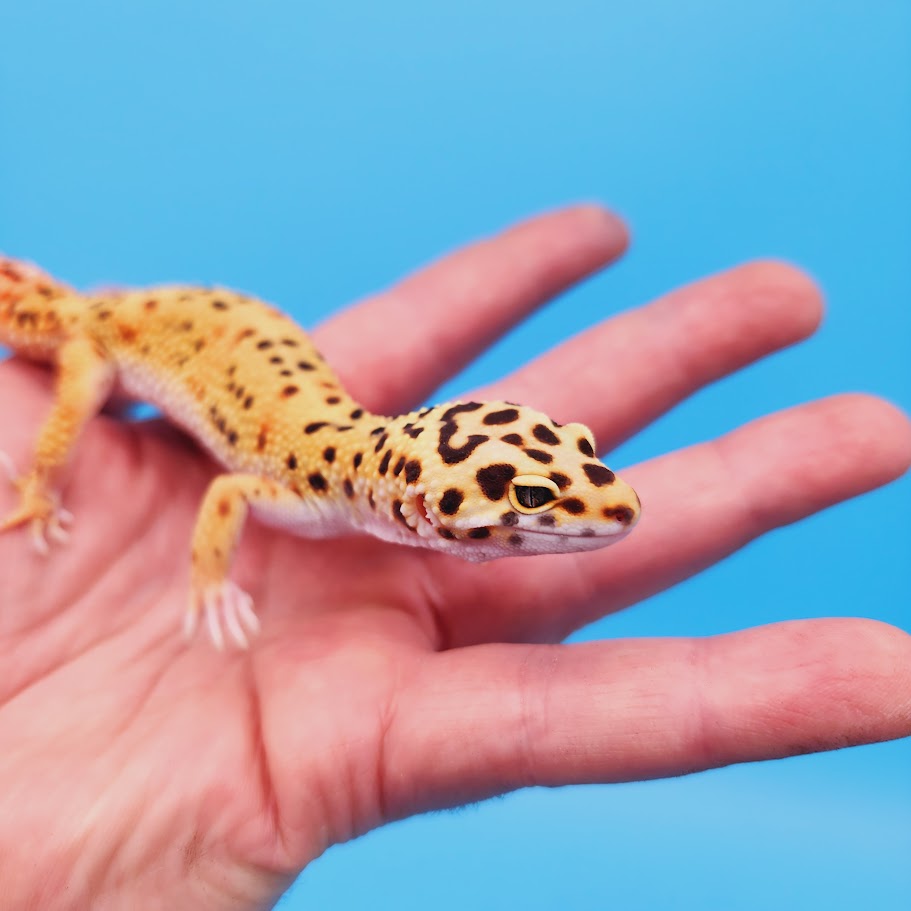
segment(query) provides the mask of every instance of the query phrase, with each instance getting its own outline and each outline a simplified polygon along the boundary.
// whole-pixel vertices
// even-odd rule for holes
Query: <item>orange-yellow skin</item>
[[[0,532],[29,524],[38,549],[47,550],[46,539],[64,540],[71,517],[60,505],[60,478],[84,426],[116,389],[156,405],[164,415],[190,433],[230,472],[214,479],[203,500],[191,543],[192,589],[186,620],[190,633],[203,613],[217,646],[227,634],[241,646],[258,627],[250,598],[227,579],[233,553],[249,509],[264,521],[312,538],[362,530],[387,540],[446,551],[473,561],[503,556],[592,549],[622,538],[638,520],[639,502],[634,492],[595,458],[592,433],[580,424],[558,425],[537,411],[503,402],[446,404],[393,419],[368,413],[348,395],[303,330],[280,311],[256,299],[227,290],[177,287],[82,295],[28,265],[0,257],[0,342],[22,355],[57,365],[56,401],[38,436],[31,468],[15,480],[21,502],[0,524]],[[527,504],[529,486],[549,502]]]

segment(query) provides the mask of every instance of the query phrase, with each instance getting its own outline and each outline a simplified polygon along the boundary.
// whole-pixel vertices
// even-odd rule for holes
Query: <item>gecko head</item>
[[[640,502],[634,490],[597,459],[592,431],[580,423],[560,425],[535,409],[504,402],[479,403],[469,402],[439,406],[410,417],[409,430],[424,429],[412,439],[423,469],[419,483],[412,487],[408,501],[408,522],[424,538],[426,544],[470,560],[484,560],[503,556],[569,552],[600,548],[623,538],[635,526],[640,514]]]

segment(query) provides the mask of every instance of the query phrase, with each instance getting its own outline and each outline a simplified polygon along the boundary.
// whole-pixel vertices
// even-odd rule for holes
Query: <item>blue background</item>
[[[141,283],[175,279],[233,284],[276,300],[307,323],[392,280],[440,252],[542,208],[579,199],[604,200],[630,218],[635,245],[624,262],[531,320],[446,391],[492,378],[588,323],[715,270],[758,256],[781,256],[805,266],[826,288],[830,315],[816,338],[703,392],[626,445],[612,460],[620,465],[729,430],[761,413],[842,389],[874,390],[911,409],[909,300],[911,293],[911,6],[906,2],[581,2],[325,2],[7,2],[0,27],[0,249],[35,260],[74,283]],[[906,741],[644,784],[525,792],[463,811],[412,819],[331,851],[302,876],[283,908],[382,908],[604,907],[757,909],[788,907],[907,909],[911,895],[911,742]],[[703,576],[586,630],[583,637],[710,634],[798,616],[868,614],[909,628],[911,484],[907,481],[765,538]],[[770,599],[754,580],[786,572],[788,597]]]

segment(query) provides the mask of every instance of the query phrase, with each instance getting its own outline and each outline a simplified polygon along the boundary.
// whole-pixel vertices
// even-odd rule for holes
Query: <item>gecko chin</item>
[[[532,556],[580,552],[600,549],[617,542],[627,536],[632,526],[618,526],[611,529],[599,529],[593,533],[588,533],[588,528],[577,531],[561,531],[491,528],[468,529],[462,532],[459,538],[447,540],[440,549],[461,559],[473,562],[483,562],[508,556]]]

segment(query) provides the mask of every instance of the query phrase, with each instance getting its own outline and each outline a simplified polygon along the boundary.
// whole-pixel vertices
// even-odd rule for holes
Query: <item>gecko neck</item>
[[[351,503],[351,525],[389,541],[419,545],[427,526],[420,512],[419,500],[423,492],[421,477],[423,467],[417,455],[416,441],[424,431],[418,422],[430,409],[391,418],[365,413],[357,428],[350,433],[353,446],[348,465],[352,470],[351,477],[341,479],[343,496]]]

